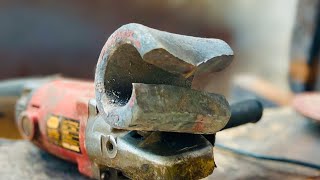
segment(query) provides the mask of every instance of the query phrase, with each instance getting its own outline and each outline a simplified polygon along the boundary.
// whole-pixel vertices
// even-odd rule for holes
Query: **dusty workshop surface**
[[[218,133],[217,138],[217,143],[222,143],[231,147],[240,149],[256,153],[292,158],[318,164],[320,163],[320,127],[317,127],[299,115],[290,108],[280,108],[282,109],[266,110],[262,119],[257,125],[245,125]],[[206,179],[293,179],[306,179],[311,177],[320,176],[320,171],[310,169],[299,166],[282,163],[263,161],[236,155],[224,150],[215,147],[215,158],[218,168],[216,168],[213,174]]]
[[[258,125],[248,125],[232,129],[218,134],[217,139],[217,143],[223,143],[232,147],[239,147],[245,150],[272,155],[278,155],[290,157],[315,163],[320,163],[320,140],[320,129],[315,127],[310,123],[294,112],[289,107],[275,110],[266,110],[264,117]],[[87,179],[78,173],[76,166],[54,157],[38,149],[30,143],[22,140],[17,141],[5,140],[0,140],[0,179]],[[215,148],[215,157],[218,167],[206,180],[217,179],[305,179],[309,177],[320,176],[320,172],[298,166],[262,161],[256,161],[255,159],[238,156],[223,150]]]
[[[88,179],[77,172],[77,166],[73,164],[68,163],[49,154],[45,152],[40,150],[29,142],[21,140],[17,141],[5,140],[3,138],[0,142],[0,179],[6,180],[29,179],[43,180],[46,179],[62,179],[67,180],[76,179],[83,180]]]

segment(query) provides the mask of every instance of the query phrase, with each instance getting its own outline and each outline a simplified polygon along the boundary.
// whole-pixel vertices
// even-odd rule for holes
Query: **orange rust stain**
[[[123,30],[121,31],[117,31],[116,33],[112,34],[110,38],[108,40],[106,44],[106,47],[109,47],[114,44],[118,41],[128,40],[133,43],[133,44],[136,48],[140,48],[141,46],[140,42],[136,39],[133,37],[134,33],[133,31],[129,30]]]
[[[204,124],[203,122],[205,121],[205,117],[202,115],[197,115],[197,118],[193,127],[193,131],[200,132],[204,131]]]

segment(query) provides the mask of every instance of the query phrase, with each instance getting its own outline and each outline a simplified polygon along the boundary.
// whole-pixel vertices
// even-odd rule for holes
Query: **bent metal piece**
[[[98,61],[96,70],[95,79],[96,100],[98,109],[108,124],[113,127],[119,129],[146,131],[155,131],[178,132],[201,134],[212,134],[222,129],[227,123],[230,117],[230,111],[228,103],[223,96],[215,94],[197,91],[191,89],[192,80],[197,74],[207,72],[216,72],[222,70],[230,64],[233,56],[233,51],[223,40],[200,38],[169,33],[157,30],[138,24],[129,24],[123,26],[114,32],[108,40],[103,48]]]

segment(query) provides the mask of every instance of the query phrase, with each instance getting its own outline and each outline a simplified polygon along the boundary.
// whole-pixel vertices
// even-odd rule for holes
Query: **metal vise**
[[[231,116],[230,108],[226,99],[221,95],[194,90],[191,86],[193,78],[200,73],[221,71],[231,63],[233,56],[233,52],[226,42],[216,39],[200,38],[174,34],[157,30],[138,24],[129,24],[123,26],[114,32],[108,40],[102,50],[96,67],[95,82],[96,100],[91,102],[90,116],[86,135],[86,145],[89,155],[97,166],[97,174],[105,176],[105,170],[110,178],[111,174],[110,167],[119,170],[126,176],[135,179],[196,179],[203,178],[211,174],[215,166],[213,155],[213,145],[201,134],[214,134],[226,126]]]

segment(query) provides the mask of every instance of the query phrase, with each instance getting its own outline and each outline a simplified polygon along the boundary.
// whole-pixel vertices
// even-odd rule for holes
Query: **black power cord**
[[[216,143],[215,142],[215,147],[217,147],[231,152],[236,154],[254,158],[257,159],[272,161],[280,162],[283,163],[287,163],[291,164],[298,165],[314,169],[320,170],[320,165],[302,161],[294,159],[292,159],[281,157],[272,156],[260,154],[250,152],[234,148],[229,147],[222,144]]]

